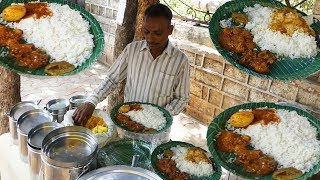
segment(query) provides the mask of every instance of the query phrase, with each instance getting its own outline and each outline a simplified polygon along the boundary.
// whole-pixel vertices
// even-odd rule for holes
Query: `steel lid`
[[[17,130],[22,134],[26,136],[27,136],[31,129],[40,124],[46,122],[51,122],[53,119],[52,115],[50,114],[46,111],[39,109],[34,109],[29,111],[28,111],[21,115],[17,122]]]
[[[34,103],[36,102],[28,101],[23,101],[21,102],[20,102],[13,106],[10,111],[9,114],[10,117],[13,118],[14,121],[17,121],[21,115],[28,111],[33,109],[37,109],[39,107]]]
[[[118,165],[116,166],[110,166],[102,168],[97,169],[86,174],[80,177],[79,180],[107,180],[105,179],[120,180],[126,179],[133,180],[162,180],[158,175],[152,172],[142,168],[122,165]]]
[[[54,100],[50,100],[46,105],[46,109],[51,113],[58,114],[65,113],[69,108],[69,104],[70,104],[68,100],[66,99],[52,99]]]
[[[88,129],[80,126],[67,126],[69,127],[64,127],[54,130],[47,135],[44,139],[42,145],[42,149],[41,156],[43,160],[53,165],[60,167],[76,167],[81,166],[87,164],[91,160],[96,157],[98,149],[98,142],[96,138],[92,132]]]
[[[56,122],[46,122],[41,124],[40,124],[33,128],[33,130],[32,128],[28,134],[28,142],[29,146],[30,146],[35,149],[41,150],[43,140],[47,134],[48,134],[52,131],[61,127],[63,127],[62,125]]]

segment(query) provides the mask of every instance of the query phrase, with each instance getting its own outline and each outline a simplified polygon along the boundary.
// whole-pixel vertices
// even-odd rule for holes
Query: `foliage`
[[[194,4],[195,0],[160,0],[160,2],[169,6],[172,10],[174,15],[182,17],[199,21],[205,21],[204,19],[206,15],[206,11],[205,13],[204,11],[199,9],[198,5]],[[312,14],[312,10],[316,0],[307,0],[298,6],[296,8],[306,13],[307,14]],[[289,0],[291,6],[294,6],[298,4],[304,0]],[[285,4],[286,4],[286,0],[277,0],[279,1]],[[216,0],[211,0],[214,1],[218,1]],[[214,12],[209,12],[212,13]]]

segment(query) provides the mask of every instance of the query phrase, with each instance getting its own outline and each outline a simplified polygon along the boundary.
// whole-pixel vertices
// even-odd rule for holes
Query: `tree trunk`
[[[159,3],[159,0],[139,0],[138,11],[138,12],[136,20],[136,25],[135,38],[133,39],[138,40],[143,40],[144,38],[142,30],[142,28],[144,17],[144,13],[147,8],[151,5],[154,4]]]
[[[117,25],[115,39],[114,56],[114,60],[118,57],[126,46],[128,44],[132,42],[134,38],[136,20],[138,5],[138,0],[126,0],[126,4],[127,4],[122,25]],[[109,114],[111,110],[116,104],[121,103],[124,101],[124,93],[125,81],[120,83],[117,89],[108,96],[108,104],[107,108],[106,110]]]
[[[0,116],[0,135],[9,131],[8,117],[4,114],[7,113],[12,107],[12,106],[21,101],[20,90],[20,77],[19,75],[8,70],[2,67],[0,67]]]

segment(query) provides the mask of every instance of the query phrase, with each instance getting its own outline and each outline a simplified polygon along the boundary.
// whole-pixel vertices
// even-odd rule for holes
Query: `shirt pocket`
[[[160,97],[161,96],[166,96],[170,97],[172,94],[173,93],[174,81],[175,76],[170,74],[167,74],[163,72],[160,72],[159,77],[160,75],[159,81],[159,85],[157,89],[157,91]]]

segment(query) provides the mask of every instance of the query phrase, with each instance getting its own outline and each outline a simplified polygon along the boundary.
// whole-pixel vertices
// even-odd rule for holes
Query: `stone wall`
[[[261,101],[276,102],[288,102],[302,107],[306,109],[320,120],[320,73],[315,74],[306,79],[287,82],[262,79],[247,74],[239,70],[226,61],[216,50],[210,39],[207,27],[198,27],[179,21],[173,21],[175,28],[170,40],[186,54],[189,58],[191,68],[191,97],[185,112],[193,117],[206,124],[210,123],[212,119],[224,110],[232,106],[248,102],[257,102]],[[102,61],[109,63],[112,57],[115,27],[116,28],[115,22],[116,8],[118,1],[110,0],[86,0],[86,9],[93,13],[100,23],[105,32],[106,47]]]
[[[105,37],[105,49],[99,61],[105,64],[110,65],[112,64],[114,45],[115,39],[116,23],[116,19],[119,0],[85,0],[85,9],[93,14],[95,18],[99,21],[102,29],[103,29]]]

